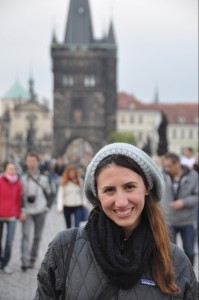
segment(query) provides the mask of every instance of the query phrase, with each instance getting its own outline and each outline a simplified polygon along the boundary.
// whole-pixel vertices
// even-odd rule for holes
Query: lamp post
[[[8,162],[9,156],[9,149],[10,151],[9,147],[10,149],[9,138],[10,122],[11,120],[9,110],[6,110],[4,114],[2,119],[5,130],[6,144],[6,159]]]

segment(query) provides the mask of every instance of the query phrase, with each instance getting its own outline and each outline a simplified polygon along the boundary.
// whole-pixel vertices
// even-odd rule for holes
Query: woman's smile
[[[125,217],[129,217],[131,214],[134,208],[127,208],[129,209],[121,210],[114,210],[118,217],[125,218]]]

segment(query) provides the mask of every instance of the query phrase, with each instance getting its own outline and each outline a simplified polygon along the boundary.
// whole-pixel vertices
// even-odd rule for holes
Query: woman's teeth
[[[122,216],[127,215],[131,212],[132,208],[130,208],[128,209],[120,211],[118,210],[115,211],[117,215]]]

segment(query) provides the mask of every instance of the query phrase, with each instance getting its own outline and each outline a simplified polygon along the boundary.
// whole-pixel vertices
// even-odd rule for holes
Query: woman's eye
[[[136,187],[133,185],[127,185],[126,188],[127,192],[129,190],[131,190]]]
[[[111,188],[106,188],[104,191],[104,193],[110,193],[114,191],[114,189],[110,187]]]

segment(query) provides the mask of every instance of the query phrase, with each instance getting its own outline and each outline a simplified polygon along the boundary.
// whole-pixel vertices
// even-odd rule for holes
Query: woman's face
[[[16,166],[14,164],[10,163],[8,164],[7,165],[5,171],[5,173],[11,176],[13,176],[17,175],[17,173]]]
[[[76,171],[74,169],[70,169],[68,175],[70,180],[72,180],[76,178]]]
[[[113,221],[118,225],[124,228],[126,236],[129,236],[133,230],[133,229],[137,227],[139,223],[141,218],[141,214],[144,207],[145,201],[145,197],[148,193],[141,176],[135,172],[127,168],[119,166],[114,164],[111,164],[101,170],[96,180],[97,184],[97,190],[98,198],[101,203],[102,208],[105,214]]]

